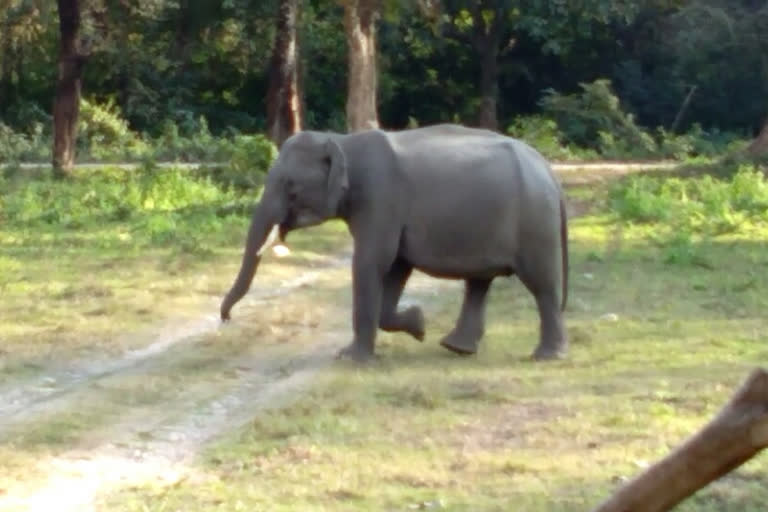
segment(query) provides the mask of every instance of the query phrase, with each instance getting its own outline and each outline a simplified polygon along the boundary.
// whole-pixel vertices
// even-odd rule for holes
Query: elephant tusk
[[[283,244],[278,244],[274,246],[273,245],[272,250],[275,255],[276,256],[280,258],[287,256],[291,254],[291,252],[289,248]]]
[[[265,241],[258,250],[257,255],[259,256],[275,242],[277,238],[279,230],[278,225],[274,225],[270,231]]]

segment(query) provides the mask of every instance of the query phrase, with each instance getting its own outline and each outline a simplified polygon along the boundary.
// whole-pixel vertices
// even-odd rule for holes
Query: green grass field
[[[427,313],[427,339],[423,345],[402,334],[379,334],[377,361],[364,367],[339,361],[320,371],[306,391],[283,405],[265,411],[246,426],[207,447],[187,470],[189,476],[171,485],[149,482],[101,494],[99,510],[120,511],[384,511],[424,509],[463,511],[584,511],[594,507],[616,488],[701,427],[719,409],[750,370],[768,359],[765,312],[768,307],[768,230],[762,217],[746,216],[735,225],[712,234],[693,222],[682,239],[673,218],[637,222],[617,216],[616,193],[608,182],[568,189],[580,215],[571,221],[571,281],[567,323],[572,349],[567,360],[537,364],[527,358],[536,344],[537,322],[533,300],[516,280],[497,280],[492,290],[486,336],[477,357],[459,358],[439,347],[436,341],[452,327],[459,309],[461,294],[437,280],[430,285],[441,293],[418,295]],[[112,350],[97,341],[114,338],[103,333],[135,330],[145,323],[199,308],[220,297],[236,273],[246,220],[233,218],[224,226],[200,238],[208,251],[181,252],[171,244],[130,250],[131,244],[112,247],[87,241],[117,237],[91,227],[78,233],[25,233],[19,228],[2,228],[2,331],[5,365],[0,374],[7,381],[40,365],[40,351]],[[280,304],[307,307],[314,321],[281,334],[279,327],[291,324],[291,310],[240,318],[241,328],[216,336],[241,346],[257,331],[306,351],[323,332],[349,332],[349,275],[342,267]],[[768,460],[763,454],[680,505],[680,511],[759,511],[768,500]],[[265,281],[289,275],[348,242],[341,226],[333,225],[295,236],[293,257],[263,264],[258,278]],[[7,450],[6,469],[23,472],[25,449]],[[189,383],[201,369],[190,365],[180,372]],[[67,443],[40,435],[35,443]],[[272,321],[279,331],[266,331],[263,323]]]
[[[495,282],[489,310],[489,327],[480,355],[467,359],[453,357],[435,344],[436,339],[451,328],[459,307],[459,294],[442,294],[430,307],[428,340],[423,346],[402,335],[380,335],[379,362],[365,369],[341,363],[324,373],[308,393],[292,405],[255,419],[252,425],[210,448],[200,462],[199,477],[174,487],[131,489],[106,499],[117,510],[377,510],[405,510],[440,506],[446,510],[578,511],[596,505],[621,483],[698,429],[715,413],[751,368],[766,361],[765,315],[768,256],[764,246],[766,233],[725,237],[690,246],[698,257],[689,264],[664,264],[670,249],[648,241],[648,228],[617,225],[600,210],[572,222],[572,262],[571,303],[567,319],[573,349],[567,361],[537,365],[526,359],[536,341],[536,318],[531,299],[517,282]],[[680,506],[680,511],[761,510],[768,499],[765,481],[768,461],[761,456]]]

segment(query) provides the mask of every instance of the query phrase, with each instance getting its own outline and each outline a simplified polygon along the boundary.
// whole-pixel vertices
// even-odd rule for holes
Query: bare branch
[[[768,373],[762,369],[755,369],[716,417],[702,429],[666,457],[649,468],[616,492],[613,496],[597,508],[593,512],[660,512],[667,511],[709,483],[735,469],[768,446]]]

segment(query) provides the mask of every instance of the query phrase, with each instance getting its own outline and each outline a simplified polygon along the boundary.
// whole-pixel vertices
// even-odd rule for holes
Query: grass
[[[381,334],[377,350],[381,360],[367,368],[339,362],[322,374],[307,393],[291,405],[260,415],[252,424],[209,448],[195,466],[197,477],[170,487],[147,485],[104,496],[104,509],[120,511],[159,510],[293,510],[312,511],[441,509],[462,510],[586,511],[608,496],[617,485],[663,455],[706,422],[718,410],[752,367],[766,361],[765,320],[768,257],[764,250],[768,232],[762,224],[751,224],[748,237],[737,232],[689,244],[708,264],[703,266],[692,260],[668,261],[667,248],[650,237],[654,226],[618,222],[602,202],[590,214],[572,222],[572,285],[567,321],[572,343],[571,356],[562,362],[535,364],[526,359],[536,343],[536,318],[532,300],[518,283],[497,282],[492,292],[487,333],[480,353],[474,358],[455,358],[436,345],[436,339],[451,328],[459,307],[460,293],[442,293],[428,300],[428,339],[423,346],[402,335]],[[682,511],[762,510],[768,497],[768,461],[763,455],[702,491],[678,508]]]
[[[726,232],[713,234],[692,223],[688,239],[670,239],[668,219],[619,218],[615,201],[646,203],[653,194],[621,195],[609,181],[599,186],[578,184],[568,190],[582,216],[571,222],[571,285],[567,322],[572,345],[568,360],[538,365],[527,359],[537,340],[537,318],[532,299],[517,281],[495,282],[489,304],[487,333],[477,357],[457,358],[438,346],[436,340],[453,326],[462,298],[455,284],[430,281],[439,293],[415,293],[427,312],[428,340],[422,345],[401,334],[379,333],[378,362],[364,367],[340,361],[320,372],[306,393],[253,419],[247,426],[209,446],[189,468],[191,476],[170,486],[150,482],[101,495],[99,509],[112,511],[225,510],[315,511],[436,509],[460,511],[584,511],[596,505],[621,483],[701,427],[721,406],[750,369],[768,358],[765,338],[768,277],[768,229],[763,216],[748,216]],[[237,270],[247,218],[232,214],[194,238],[204,251],[185,249],[177,238],[154,241],[137,229],[134,239],[121,241],[120,235],[153,213],[139,212],[125,220],[103,224],[87,222],[79,229],[17,223],[0,227],[3,300],[0,309],[6,381],[40,372],[48,353],[70,356],[84,350],[119,350],[141,338],[117,342],[119,333],[132,332],[165,318],[214,310]],[[44,418],[11,444],[0,444],[0,488],[31,469],[35,458],[103,437],[123,413],[140,415],[165,400],[183,401],[201,388],[212,395],[232,384],[230,361],[270,363],[269,351],[308,350],[324,332],[349,332],[349,274],[342,267],[284,300],[236,310],[238,324],[173,352],[147,376],[118,375],[80,397],[78,408]],[[757,511],[768,499],[768,461],[763,455],[702,491],[678,508],[683,511]],[[290,236],[293,256],[261,266],[257,279],[266,288],[345,244],[341,225],[333,224]],[[664,205],[649,203],[660,211],[675,205],[675,194],[667,194]],[[195,217],[179,227],[181,234],[194,232]],[[103,314],[85,314],[100,307]]]
[[[0,187],[0,235],[0,382],[33,372],[50,360],[88,356],[93,350],[119,352],[148,343],[147,337],[135,333],[172,318],[181,323],[218,310],[218,303],[236,274],[249,221],[247,214],[258,195],[250,191],[235,192],[225,183],[217,183],[204,174],[190,171],[145,169],[135,172],[106,168],[84,173],[72,182],[61,184],[42,179],[29,180],[17,177]],[[258,279],[266,288],[310,262],[321,262],[345,243],[337,222],[318,229],[312,237],[302,232],[290,238],[295,252],[278,266],[264,265]]]
[[[67,360],[101,360],[106,356],[150,344],[166,333],[207,315],[216,314],[219,302],[238,270],[247,219],[231,218],[225,229],[207,235],[204,243],[218,246],[202,258],[182,251],[172,244],[148,244],[140,250],[131,250],[131,244],[112,249],[105,240],[126,227],[121,222],[106,226],[90,225],[74,232],[54,225],[48,229],[60,249],[52,259],[41,238],[23,237],[23,225],[3,225],[3,235],[17,238],[15,249],[4,251],[4,257],[13,263],[15,273],[3,275],[7,292],[0,303],[0,351],[0,391],[5,392],[68,365]],[[180,344],[126,372],[107,374],[65,393],[61,400],[25,411],[27,417],[4,420],[0,434],[0,502],[7,490],[34,489],[33,482],[43,482],[51,459],[74,448],[84,450],[131,440],[130,433],[138,426],[151,440],[155,427],[184,417],[200,403],[231,392],[244,368],[283,360],[288,341],[300,340],[307,325],[317,325],[322,309],[311,303],[318,297],[306,292],[281,308],[266,301],[255,310],[242,303],[234,315],[245,316],[232,326]],[[277,260],[267,253],[253,288],[264,292],[311,266],[326,265],[347,242],[338,223],[330,223],[309,233],[296,233],[290,237],[291,256]],[[56,320],[56,329],[40,329],[40,323]],[[91,238],[95,244],[77,244],[79,237]],[[87,312],[97,306],[102,313],[90,316]],[[312,304],[312,314],[297,314]],[[66,293],[48,293],[55,286]],[[45,317],[43,322],[35,317],[37,311]],[[46,383],[56,392],[57,382]],[[280,373],[280,366],[270,369]]]

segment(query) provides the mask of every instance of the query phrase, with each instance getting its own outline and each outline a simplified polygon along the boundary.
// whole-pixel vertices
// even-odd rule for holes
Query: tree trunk
[[[377,76],[375,24],[379,9],[379,0],[347,0],[345,7],[345,15],[344,20],[348,50],[348,93],[346,106],[347,128],[349,132],[353,132],[378,128],[379,124],[377,112]]]
[[[498,128],[497,109],[498,93],[498,76],[497,45],[489,46],[483,50],[481,57],[480,102],[478,117],[478,126],[496,131]]]
[[[12,65],[14,56],[12,51],[11,36],[10,30],[4,30],[0,36],[0,114],[3,114],[12,101]]]
[[[761,154],[768,151],[768,121],[767,119],[756,139],[754,139],[748,147],[747,152],[753,155]]]
[[[499,94],[498,89],[498,56],[504,21],[507,12],[507,8],[489,6],[483,1],[481,5],[476,3],[472,13],[474,30],[472,39],[473,45],[480,59],[480,82],[479,86],[480,102],[477,118],[477,124],[481,127],[496,131],[498,130],[497,107]],[[482,14],[493,9],[493,17],[490,21]]]
[[[669,510],[704,486],[741,465],[768,446],[768,372],[757,368],[715,418],[701,430],[670,454],[624,486],[593,512],[660,512]]]
[[[184,69],[187,59],[187,55],[189,44],[191,37],[191,19],[192,14],[190,8],[190,0],[179,0],[178,6],[179,10],[174,45],[175,49],[174,52],[175,58],[179,64],[181,69]]]
[[[280,0],[274,45],[270,66],[269,85],[267,96],[267,124],[269,138],[279,146],[289,137],[302,129],[302,113],[299,83],[299,55],[297,33],[298,0]]]
[[[79,35],[81,20],[81,14],[79,0],[58,0],[60,31],[60,43],[57,81],[53,109],[54,134],[53,155],[53,162],[54,174],[61,177],[71,174],[74,164],[81,84],[82,70],[86,57],[79,52]]]

